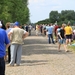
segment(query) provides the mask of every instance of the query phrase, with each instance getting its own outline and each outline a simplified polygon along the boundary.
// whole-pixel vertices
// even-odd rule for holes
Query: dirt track
[[[22,59],[21,66],[8,67],[7,65],[9,64],[6,64],[6,75],[75,75],[75,54],[74,54],[71,52],[65,52],[63,48],[63,46],[61,50],[63,51],[59,52],[58,52],[57,48],[57,44],[48,44],[47,39],[46,37],[42,36],[35,36],[35,33],[32,32],[32,36],[27,37],[25,40],[25,44],[23,46]]]

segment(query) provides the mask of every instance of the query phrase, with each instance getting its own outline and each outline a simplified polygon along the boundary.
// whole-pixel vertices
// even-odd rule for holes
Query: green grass
[[[75,52],[75,46],[68,46],[68,50],[69,48],[70,50]],[[75,39],[72,43],[72,44],[75,43]]]

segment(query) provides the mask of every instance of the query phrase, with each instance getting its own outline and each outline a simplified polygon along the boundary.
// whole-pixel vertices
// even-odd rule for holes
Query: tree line
[[[28,3],[28,0],[1,0],[0,3],[0,20],[3,20],[5,24],[7,22],[12,22],[19,21],[20,23],[24,23],[23,24],[28,22],[29,20],[29,8],[27,7]]]
[[[49,18],[44,20],[39,21],[36,23],[40,24],[44,24],[55,23],[57,20],[57,22],[60,26],[62,23],[68,23],[69,20],[72,25],[75,24],[75,11],[73,10],[63,10],[59,13],[58,11],[51,11],[49,14]]]

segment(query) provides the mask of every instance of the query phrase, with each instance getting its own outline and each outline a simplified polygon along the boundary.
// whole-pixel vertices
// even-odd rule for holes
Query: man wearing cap
[[[9,45],[9,40],[7,34],[5,30],[1,28],[2,26],[1,22],[0,20],[0,75],[5,75],[5,62],[4,57],[6,53],[5,49],[6,51],[6,47],[7,49]]]
[[[14,28],[12,29],[11,30],[8,34],[9,38],[11,41],[11,48],[10,46],[11,50],[11,60],[9,66],[14,66],[14,64],[15,62],[17,66],[19,66],[21,61],[22,47],[23,42],[24,38],[26,38],[28,36],[28,32],[27,32],[23,29],[19,28],[19,22],[16,21],[14,24]],[[12,35],[12,39],[10,39],[10,35]],[[16,59],[16,63],[15,61]]]

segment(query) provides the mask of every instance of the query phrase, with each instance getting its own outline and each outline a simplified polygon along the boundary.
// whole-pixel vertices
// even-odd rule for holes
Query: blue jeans
[[[10,46],[11,50],[11,58],[10,65],[14,65],[15,62],[17,64],[15,65],[20,65],[22,52],[22,45],[18,44],[11,44],[11,48]]]
[[[66,40],[64,39],[58,39],[58,42],[61,44],[66,43]]]
[[[54,44],[53,34],[48,34],[48,40],[49,44],[52,42]]]
[[[0,75],[5,75],[5,61],[3,56],[1,59],[0,57]]]

